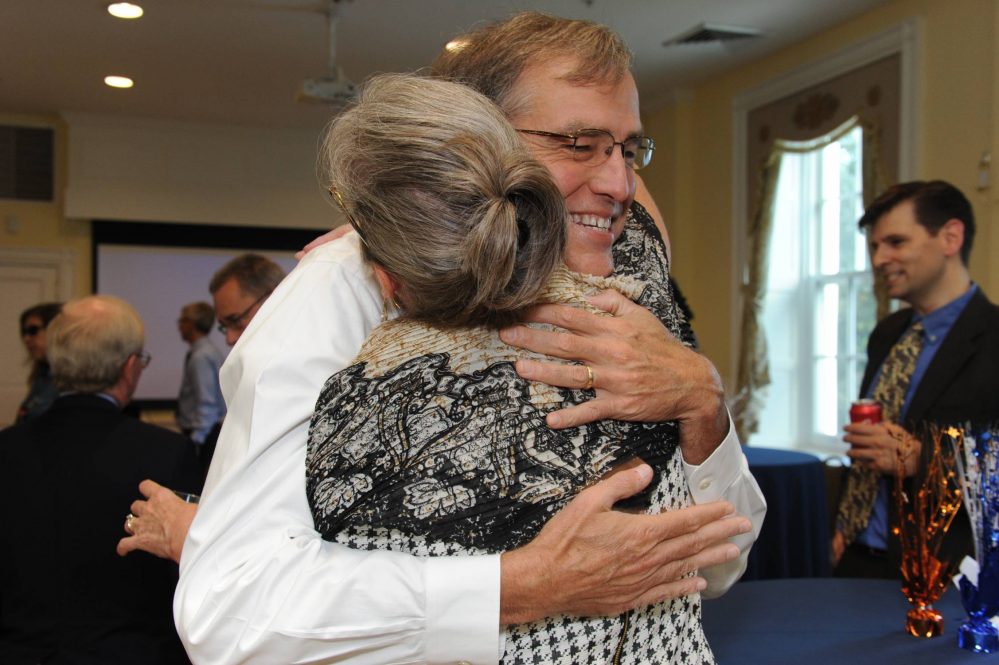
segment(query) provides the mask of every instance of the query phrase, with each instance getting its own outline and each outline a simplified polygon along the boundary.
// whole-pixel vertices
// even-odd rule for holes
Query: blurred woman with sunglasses
[[[23,311],[20,316],[20,333],[32,366],[28,381],[29,385],[28,394],[18,409],[16,419],[18,423],[32,419],[47,411],[59,394],[52,381],[46,356],[46,327],[60,313],[62,304],[53,302],[38,304]]]

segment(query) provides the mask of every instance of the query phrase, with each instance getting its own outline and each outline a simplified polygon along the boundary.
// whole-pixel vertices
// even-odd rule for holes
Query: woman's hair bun
[[[564,200],[547,170],[529,155],[516,132],[493,102],[470,88],[448,81],[399,74],[375,77],[365,84],[357,104],[333,121],[324,143],[323,160],[327,175],[363,239],[367,255],[402,283],[407,316],[445,327],[481,324],[499,326],[516,320],[524,308],[534,304],[564,254],[567,215]]]

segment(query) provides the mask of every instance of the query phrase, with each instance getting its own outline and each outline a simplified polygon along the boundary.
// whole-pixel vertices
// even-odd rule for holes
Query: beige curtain
[[[880,144],[878,128],[875,123],[862,123],[863,139],[862,157],[863,163],[863,200],[865,209],[875,198],[892,184],[886,174],[880,155]],[[876,317],[878,321],[890,313],[890,298],[882,276],[874,272],[874,292],[876,300]]]
[[[760,327],[760,320],[769,264],[769,243],[773,221],[776,189],[783,153],[775,147],[767,157],[760,175],[760,193],[757,207],[751,219],[747,234],[748,239],[747,276],[743,286],[743,308],[737,376],[736,392],[729,405],[740,440],[746,442],[751,434],[757,431],[763,396],[762,391],[770,382],[766,337]]]
[[[766,339],[760,324],[769,266],[769,248],[781,163],[785,154],[810,152],[821,149],[839,140],[847,133],[860,125],[863,135],[863,199],[866,206],[886,185],[879,157],[878,132],[873,123],[865,123],[857,116],[853,116],[832,131],[819,137],[805,141],[776,140],[760,172],[758,203],[747,231],[747,275],[743,288],[743,310],[735,397],[730,402],[730,407],[740,439],[744,442],[757,430],[764,397],[763,390],[770,382]],[[888,302],[884,289],[876,284],[875,290],[878,297],[878,318],[882,316],[882,299],[886,313]]]

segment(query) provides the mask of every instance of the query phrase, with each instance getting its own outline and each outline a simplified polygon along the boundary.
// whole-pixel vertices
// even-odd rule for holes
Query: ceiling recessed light
[[[469,44],[467,39],[458,38],[449,42],[445,46],[445,50],[449,52],[455,52],[460,50]]]
[[[123,19],[136,19],[142,16],[144,12],[141,6],[127,2],[117,2],[108,5],[107,10],[113,16]]]
[[[105,84],[111,87],[124,89],[133,87],[134,81],[128,77],[111,75],[113,76],[106,76],[104,79]]]

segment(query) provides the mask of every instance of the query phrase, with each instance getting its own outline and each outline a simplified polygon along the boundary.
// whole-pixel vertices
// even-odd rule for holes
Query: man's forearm
[[[398,662],[448,663],[464,660],[477,665],[493,665],[499,656],[499,557],[419,557],[384,551],[360,551],[323,541],[298,525],[279,532],[270,523],[263,526],[258,539],[241,547],[221,538],[216,545],[228,550],[221,556],[197,546],[191,553],[191,563],[183,566],[174,605],[180,634],[194,663],[353,662],[371,664]]]
[[[539,584],[547,577],[542,569],[541,559],[533,555],[530,549],[520,548],[502,553],[501,562],[500,625],[506,625],[526,623],[543,618],[549,614],[545,601],[551,599]]]
[[[711,362],[705,357],[691,350],[689,355],[688,380],[685,386],[678,391],[680,412],[678,416],[680,427],[680,441],[684,462],[697,466],[706,460],[724,439],[730,427],[729,416],[724,399],[724,393],[719,375]]]
[[[723,441],[730,425],[728,413],[723,402],[717,407],[680,420],[680,444],[684,462],[695,465],[703,463]]]

